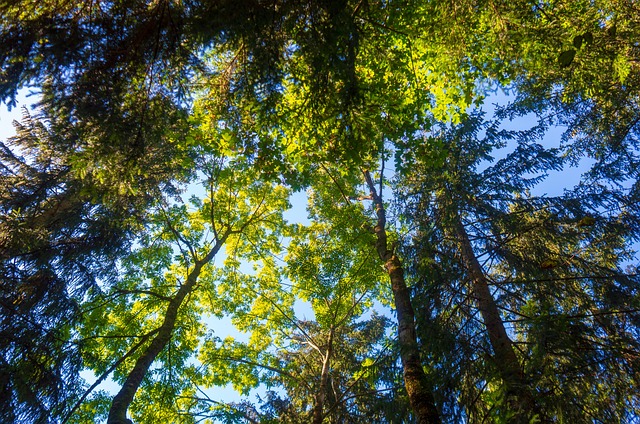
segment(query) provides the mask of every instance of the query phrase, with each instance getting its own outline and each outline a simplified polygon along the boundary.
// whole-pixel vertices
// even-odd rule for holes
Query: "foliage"
[[[167,330],[169,335],[151,361],[158,365],[146,370],[137,396],[131,407],[133,417],[138,421],[179,420],[181,403],[168,404],[163,408],[148,410],[146,400],[176,399],[190,389],[191,362],[206,331],[205,324],[199,319],[202,314],[220,316],[230,308],[219,295],[219,272],[211,264],[223,245],[227,248],[226,266],[233,267],[239,265],[236,257],[259,256],[264,249],[275,249],[282,224],[281,215],[287,204],[287,191],[282,187],[250,179],[249,174],[241,172],[244,160],[231,161],[204,154],[199,161],[200,169],[207,172],[204,184],[207,195],[203,200],[195,197],[188,204],[162,205],[137,242],[139,246],[120,263],[120,279],[85,305],[85,315],[80,333],[85,352],[85,365],[102,379],[112,373],[116,382],[130,379],[141,360],[152,352],[154,345]],[[253,243],[260,239],[262,247]],[[176,316],[170,315],[174,307]]]
[[[629,421],[638,413],[638,281],[634,245],[638,240],[638,10],[634,2],[605,0],[567,2],[363,0],[333,1],[125,1],[5,2],[0,5],[0,98],[11,107],[19,89],[32,88],[41,96],[36,117],[26,113],[15,137],[0,144],[0,371],[3,390],[0,403],[9,421],[128,422],[127,413],[138,422],[301,422],[420,421],[406,373],[421,376],[421,387],[431,386],[440,418],[444,422]],[[536,194],[546,175],[585,165],[580,184],[555,197]],[[283,217],[292,192],[307,190],[309,222],[286,223]],[[513,104],[497,106],[490,121],[477,111],[492,88],[512,93]],[[242,401],[228,404],[215,398],[215,387],[229,385],[242,394]],[[214,326],[215,319],[229,320],[245,337],[227,338]],[[506,118],[529,118],[529,129],[506,131]],[[121,387],[115,395],[97,387],[109,377]],[[93,372],[96,381],[82,385],[79,372]],[[557,144],[542,138],[563,128]],[[501,327],[506,348],[495,341]],[[299,317],[303,306],[312,317]],[[388,314],[400,324],[393,330]]]
[[[2,398],[3,410],[12,412],[11,420],[42,421],[65,410],[65,402],[76,394],[75,385],[81,365],[78,346],[70,341],[75,323],[81,318],[79,306],[88,292],[99,280],[108,281],[114,277],[111,268],[118,255],[127,250],[127,237],[133,228],[132,215],[136,209],[130,198],[120,197],[110,203],[96,203],[95,198],[106,194],[103,187],[94,187],[92,191],[82,185],[63,159],[66,152],[57,151],[56,146],[63,134],[56,134],[42,121],[32,118],[25,110],[22,124],[16,124],[17,135],[1,145],[0,194],[2,211],[0,249],[1,313],[3,394]]]
[[[463,414],[475,421],[491,415],[496,420],[504,419],[513,409],[504,407],[506,383],[500,381],[500,363],[496,361],[473,301],[476,296],[468,282],[472,277],[455,242],[453,215],[462,220],[472,242],[476,257],[482,259],[483,267],[504,321],[515,344],[523,371],[533,391],[541,416],[551,420],[625,420],[637,406],[638,399],[619,387],[636,381],[629,372],[636,367],[637,333],[637,275],[623,272],[624,262],[633,259],[632,244],[638,238],[637,225],[629,221],[629,208],[635,209],[634,193],[622,188],[614,189],[585,183],[557,198],[533,196],[526,191],[545,171],[561,165],[558,155],[531,142],[535,131],[515,132],[497,131],[496,124],[482,122],[480,114],[459,126],[433,133],[417,151],[403,152],[400,165],[411,164],[413,173],[398,181],[412,226],[413,248],[406,253],[413,257],[413,272],[417,287],[416,297],[424,315],[419,327],[424,340],[442,340],[425,346],[434,356],[447,358],[437,367],[440,392],[452,397],[443,399],[452,414]],[[488,164],[491,146],[502,147],[505,140],[521,140],[512,152],[493,164]],[[613,346],[612,330],[625,341],[617,348]],[[613,301],[610,292],[624,293],[623,297]],[[434,152],[443,152],[440,160],[433,162]],[[598,387],[589,396],[586,387]]]
[[[230,381],[244,393],[259,384],[267,388],[266,397],[256,404],[220,405],[213,409],[219,413],[226,410],[235,415],[240,411],[264,422],[311,422],[317,408],[326,420],[345,420],[356,423],[366,419],[376,422],[386,422],[402,416],[403,409],[398,408],[398,398],[390,396],[398,390],[393,356],[386,341],[387,319],[374,313],[370,318],[364,317],[379,293],[377,289],[381,276],[370,250],[359,247],[370,242],[371,234],[351,225],[354,216],[363,212],[358,205],[335,204],[332,191],[320,186],[319,191],[309,192],[309,215],[312,220],[306,227],[296,226],[291,229],[284,266],[281,270],[276,261],[264,257],[255,278],[233,272],[229,283],[235,288],[223,290],[235,298],[232,304],[239,305],[253,299],[252,303],[236,309],[231,318],[237,328],[249,334],[248,342],[215,338],[206,341],[200,358],[204,365],[202,384],[223,384]],[[298,318],[301,309],[305,315],[310,314],[314,319]]]

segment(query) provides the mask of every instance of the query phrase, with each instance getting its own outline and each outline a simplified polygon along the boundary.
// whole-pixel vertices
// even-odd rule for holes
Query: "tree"
[[[318,185],[308,193],[311,224],[294,226],[291,230],[283,269],[279,270],[278,261],[271,256],[262,257],[256,276],[231,273],[228,284],[236,290],[225,290],[236,304],[252,299],[248,306],[236,309],[232,319],[239,329],[250,333],[248,342],[215,338],[208,340],[200,358],[204,365],[201,383],[233,381],[237,389],[245,392],[254,385],[261,384],[268,388],[267,398],[254,404],[248,403],[216,406],[215,413],[229,417],[239,415],[256,422],[359,422],[365,419],[380,422],[408,419],[408,413],[397,393],[402,390],[394,364],[396,360],[386,336],[387,319],[374,313],[370,318],[365,317],[374,300],[383,296],[379,288],[381,274],[369,247],[373,235],[352,223],[356,215],[364,222],[362,206],[357,203],[335,203],[335,197],[341,190],[335,185]],[[312,319],[300,317],[296,300],[307,302]],[[317,178],[329,178],[325,172]]]
[[[3,380],[2,405],[9,415],[9,420],[40,421],[65,413],[67,401],[75,396],[81,364],[79,347],[72,342],[75,325],[81,320],[80,306],[85,296],[100,281],[109,281],[115,277],[111,270],[116,258],[128,248],[128,239],[135,227],[135,216],[139,211],[137,199],[125,196],[114,196],[103,186],[84,187],[63,158],[69,153],[56,150],[65,133],[55,133],[42,121],[32,117],[25,111],[22,123],[16,123],[17,135],[5,143],[0,143],[0,194],[2,214],[0,221],[0,270],[1,298],[0,309],[2,341],[1,360]],[[99,197],[110,198],[107,202],[97,202]]]
[[[369,171],[365,169],[364,177],[376,210],[377,221],[374,230],[376,237],[375,249],[379,257],[383,262],[391,282],[398,324],[398,336],[400,356],[402,360],[405,386],[414,412],[419,423],[440,423],[440,418],[435,403],[430,384],[424,371],[418,346],[415,324],[415,317],[410,295],[405,279],[405,272],[402,263],[387,240],[386,219],[386,214],[381,195],[377,192]]]
[[[125,417],[128,409],[140,420],[176,416],[171,404],[162,403],[159,409],[151,411],[133,397],[138,393],[143,399],[171,391],[175,397],[189,387],[184,381],[187,365],[203,333],[203,324],[197,316],[202,313],[222,314],[220,302],[211,301],[217,297],[216,283],[211,263],[225,243],[231,252],[235,249],[249,251],[252,238],[267,240],[271,231],[277,232],[282,224],[280,216],[287,201],[286,189],[272,184],[251,180],[248,173],[238,172],[245,166],[242,159],[231,160],[205,154],[199,162],[199,169],[206,171],[205,187],[207,195],[205,201],[193,197],[191,208],[179,204],[160,207],[154,220],[138,240],[140,247],[122,262],[121,279],[95,297],[94,302],[85,305],[82,335],[86,365],[99,375],[98,383],[112,373],[122,387],[112,400],[108,416],[109,423],[131,422]],[[163,373],[150,367],[158,360],[162,365]],[[164,389],[156,386],[164,380]]]
[[[352,199],[361,197],[362,172],[376,211],[372,242],[389,275],[399,322],[399,349],[408,395],[418,420],[451,419],[583,419],[590,417],[620,420],[638,404],[628,387],[635,387],[636,275],[621,268],[637,236],[638,146],[637,10],[633,3],[604,0],[561,3],[442,1],[172,2],[17,2],[0,5],[0,97],[10,105],[20,87],[32,87],[41,94],[41,123],[27,119],[13,145],[2,144],[1,235],[2,333],[11,336],[2,348],[3,372],[8,378],[5,405],[16,414],[10,419],[81,419],[107,413],[109,398],[99,392],[90,399],[61,383],[74,380],[82,366],[125,383],[113,406],[112,420],[126,420],[127,408],[139,420],[192,420],[211,403],[196,396],[193,379],[212,386],[233,381],[243,388],[256,384],[257,347],[209,340],[213,350],[231,348],[244,375],[233,376],[232,365],[191,368],[189,347],[200,346],[200,311],[239,316],[252,309],[252,296],[269,292],[270,303],[287,310],[298,295],[278,288],[279,269],[263,259],[283,248],[275,235],[286,233],[280,219],[268,219],[265,233],[247,214],[252,210],[236,200],[255,189],[274,201],[263,206],[278,216],[286,206],[284,186],[333,194],[322,199],[328,225],[343,222],[332,201],[350,212],[355,233],[365,218]],[[414,245],[392,244],[389,208],[369,171],[388,150],[398,155],[396,186],[408,204],[402,223],[414,237]],[[508,134],[467,115],[491,88],[512,89],[518,101],[501,116],[535,114],[541,124],[532,131]],[[579,186],[557,199],[528,194],[537,180],[526,173],[543,174],[586,157],[596,161]],[[218,224],[197,217],[215,209],[212,199],[180,208],[174,195],[208,172],[209,188],[229,182],[228,216],[215,215]],[[317,372],[319,385],[326,388],[334,374],[338,326],[291,321],[315,338],[323,366]],[[328,390],[289,401],[291,416],[304,416],[313,401],[316,420],[330,415]],[[559,150],[545,150],[534,141],[544,128],[558,124],[568,127]],[[229,228],[227,267],[215,271],[209,262],[225,232]],[[517,151],[482,171],[491,150],[517,138]],[[247,263],[265,264],[270,273],[236,277]],[[453,130],[425,138],[440,120],[452,124]],[[210,162],[198,158],[227,158],[214,179]],[[246,403],[235,411],[254,421],[260,415]],[[354,368],[362,358],[347,350],[342,360]],[[560,281],[568,295],[559,299],[552,288]],[[359,333],[352,322],[342,334],[345,339]],[[282,358],[265,355],[273,373]],[[195,235],[210,228],[213,241]],[[337,245],[351,242],[334,231]],[[215,295],[214,285],[232,292]],[[24,381],[34,381],[34,396]],[[349,404],[354,416],[363,408]],[[384,374],[377,381],[396,381]],[[145,402],[159,408],[142,410]]]
[[[412,173],[401,181],[411,223],[416,224],[413,273],[425,298],[422,337],[447,339],[449,344],[432,347],[457,352],[454,356],[468,375],[455,382],[441,376],[444,387],[452,383],[459,385],[452,393],[462,394],[471,389],[468,400],[461,405],[471,419],[484,419],[483,414],[525,422],[536,417],[546,419],[625,419],[625,410],[635,403],[616,398],[618,384],[632,381],[633,377],[621,373],[617,365],[605,358],[596,365],[581,355],[584,348],[597,357],[598,346],[607,346],[606,352],[625,364],[629,351],[615,349],[597,334],[601,331],[592,327],[591,314],[618,310],[618,305],[608,304],[600,289],[593,291],[592,286],[618,287],[625,292],[636,275],[625,274],[619,267],[627,257],[628,240],[637,238],[637,226],[615,209],[604,210],[603,205],[626,205],[633,202],[623,190],[610,190],[600,186],[588,194],[583,186],[558,198],[533,197],[522,193],[545,175],[539,173],[558,166],[562,162],[553,152],[531,143],[532,131],[517,132],[497,131],[496,124],[483,123],[477,114],[461,125],[435,133],[416,152],[404,151],[401,164],[410,164]],[[500,147],[509,139],[521,140],[514,151],[496,163],[478,172],[477,167],[490,158],[492,146]],[[607,401],[597,395],[586,402],[573,397],[575,393],[585,393],[593,375],[598,375]],[[623,314],[635,314],[636,294],[629,293]],[[483,344],[490,346],[492,355],[480,362],[476,357]],[[542,330],[537,324],[552,322],[573,328]],[[552,390],[545,381],[547,376],[561,376]],[[550,332],[561,349],[548,350]],[[579,374],[561,364],[565,361],[581,366]],[[485,327],[478,328],[474,317],[477,309]],[[494,371],[502,382],[496,393]],[[484,398],[486,406],[478,406],[478,398]],[[557,288],[561,283],[564,289],[560,297]],[[532,313],[528,308],[543,303]],[[474,345],[473,350],[464,349],[467,343]],[[486,370],[478,371],[483,361]],[[592,400],[597,406],[586,405]]]

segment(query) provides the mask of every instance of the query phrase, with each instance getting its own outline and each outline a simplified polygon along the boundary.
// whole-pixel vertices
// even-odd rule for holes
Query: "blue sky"
[[[13,120],[20,120],[22,113],[21,109],[22,105],[26,105],[25,100],[24,96],[21,96],[18,107],[13,108],[10,112],[6,105],[2,104],[0,107],[0,140],[4,141],[11,135],[15,134],[15,130],[12,124]]]

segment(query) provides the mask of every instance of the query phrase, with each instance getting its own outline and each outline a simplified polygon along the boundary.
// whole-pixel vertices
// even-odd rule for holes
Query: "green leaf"
[[[574,59],[576,54],[576,50],[575,49],[571,49],[561,53],[558,58],[558,62],[562,68],[570,66]]]
[[[573,38],[573,45],[576,49],[580,49],[582,46],[583,40],[584,40],[583,36],[579,35]]]

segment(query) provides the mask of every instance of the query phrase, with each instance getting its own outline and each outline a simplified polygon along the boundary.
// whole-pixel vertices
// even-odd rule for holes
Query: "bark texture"
[[[404,270],[401,260],[394,253],[393,249],[389,249],[386,231],[386,214],[381,196],[377,192],[369,171],[365,171],[364,176],[376,208],[377,224],[374,229],[376,236],[376,250],[390,278],[395,303],[398,327],[398,336],[404,381],[411,406],[419,424],[437,424],[441,422],[435,403],[432,391],[422,366],[417,339],[414,310],[410,300],[410,293],[406,284]]]
[[[204,258],[195,261],[194,267],[189,273],[187,279],[170,301],[165,314],[163,322],[154,338],[138,359],[119,392],[114,396],[108,417],[107,424],[133,424],[127,417],[127,411],[149,368],[155,359],[170,341],[176,324],[178,311],[187,295],[192,291],[194,286],[197,282],[203,267],[212,260],[226,240],[228,233],[215,243],[215,245]]]

